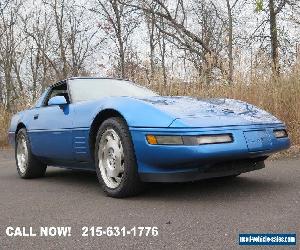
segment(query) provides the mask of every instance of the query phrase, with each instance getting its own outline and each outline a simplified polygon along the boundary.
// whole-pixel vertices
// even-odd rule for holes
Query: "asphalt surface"
[[[238,247],[238,233],[281,233],[296,232],[299,240],[300,232],[300,159],[268,161],[265,169],[248,173],[230,181],[218,180],[199,181],[194,183],[172,184],[154,184],[149,186],[146,192],[137,197],[124,199],[107,198],[99,187],[95,174],[54,168],[48,168],[45,178],[30,180],[22,180],[17,175],[13,158],[11,151],[0,151],[0,249],[240,249],[249,249],[249,247]],[[159,235],[155,237],[120,236],[82,237],[82,230],[83,226],[116,226],[130,228],[134,226],[158,226]],[[54,236],[44,237],[6,236],[6,230],[7,226],[33,228],[33,232],[39,232],[40,227],[47,226],[71,226],[71,236],[65,237]],[[280,246],[275,249],[285,249]],[[299,243],[295,248],[299,249]]]

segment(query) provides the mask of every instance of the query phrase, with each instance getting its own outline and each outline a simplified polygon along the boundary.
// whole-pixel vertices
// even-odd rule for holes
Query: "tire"
[[[17,171],[20,177],[24,179],[27,179],[40,177],[44,176],[46,171],[47,165],[46,165],[41,162],[32,154],[31,147],[27,132],[25,128],[23,128],[18,131],[16,138],[15,153],[15,158],[17,167]]]
[[[103,189],[107,196],[118,198],[133,196],[138,194],[141,192],[143,185],[139,178],[133,144],[127,125],[122,118],[114,117],[106,120],[102,123],[98,131],[95,144],[95,165],[98,179]]]

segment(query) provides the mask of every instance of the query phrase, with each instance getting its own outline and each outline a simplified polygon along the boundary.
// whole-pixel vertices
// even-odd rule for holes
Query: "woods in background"
[[[30,101],[34,101],[42,90],[50,83],[71,76],[99,74],[139,80],[149,85],[160,84],[159,90],[168,93],[167,88],[174,78],[186,82],[197,81],[204,84],[223,83],[233,83],[236,73],[248,76],[261,70],[267,75],[278,76],[282,73],[290,70],[296,62],[297,40],[299,33],[299,17],[300,3],[295,0],[229,0],[215,1],[179,0],[175,1],[159,0],[94,0],[85,2],[78,0],[38,0],[14,1],[1,0],[0,9],[0,104],[4,105],[8,110],[12,109],[18,96],[30,93]],[[260,68],[258,64],[263,60],[273,72],[268,72],[265,67]]]
[[[300,28],[300,3],[296,0],[199,0],[89,0],[0,0],[0,111],[10,114],[32,103],[48,85],[71,76],[94,75],[118,77],[132,79],[165,95],[188,95],[210,97],[220,96],[237,98],[249,101],[274,113],[291,125],[300,126],[300,118],[297,113],[299,102],[291,103],[300,92],[299,82]]]

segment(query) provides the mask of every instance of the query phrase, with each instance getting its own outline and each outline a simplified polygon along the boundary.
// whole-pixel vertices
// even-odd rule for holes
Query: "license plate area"
[[[249,152],[268,151],[271,147],[271,140],[270,136],[267,132],[266,130],[257,130],[253,131],[245,131],[244,134]]]

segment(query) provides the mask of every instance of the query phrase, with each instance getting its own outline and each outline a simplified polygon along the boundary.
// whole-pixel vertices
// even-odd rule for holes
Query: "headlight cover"
[[[233,138],[232,134],[227,134],[205,135],[192,136],[162,135],[152,135],[148,134],[150,135],[146,135],[147,142],[152,145],[197,145],[214,144],[225,143],[229,143],[233,142]]]
[[[273,133],[274,131],[274,136],[277,138],[283,138],[288,137],[288,134],[286,130],[284,129],[280,129],[278,130],[274,130]]]
[[[233,141],[232,135],[228,134],[223,134],[225,135],[215,135],[199,136],[197,137],[197,141],[199,145],[206,144],[210,144],[225,143],[229,143]]]

